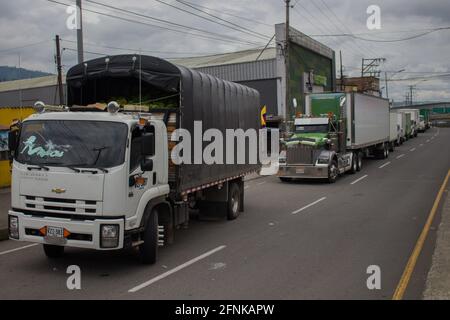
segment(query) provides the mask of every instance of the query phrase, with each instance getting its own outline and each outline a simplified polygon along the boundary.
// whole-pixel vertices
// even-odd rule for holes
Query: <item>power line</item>
[[[342,21],[332,9],[325,1],[326,0],[320,0],[324,7],[333,15],[336,20],[344,29],[345,30],[351,34],[353,34],[352,32],[345,23],[342,22]],[[370,51],[377,56],[381,56],[380,54],[371,48],[367,46],[367,50]],[[355,44],[358,45],[359,48],[359,44]],[[363,48],[364,50],[364,47]]]
[[[263,45],[260,43],[256,43],[227,36],[224,35],[206,31],[199,29],[186,26],[180,25],[180,27],[188,29],[195,30],[194,29],[206,34],[212,34],[218,37],[211,36],[195,33],[189,33],[189,36],[196,37],[204,39],[230,43],[237,43],[249,45]],[[153,27],[170,31],[182,34],[186,37],[186,31],[170,28],[165,26],[157,25],[141,21],[128,19],[123,17],[94,10],[84,8],[83,11],[89,12],[112,18],[132,23]],[[60,2],[55,0],[46,0],[56,4],[67,6],[70,4]],[[128,11],[129,13],[134,15],[146,17],[146,16],[134,12]],[[123,10],[118,8],[115,10]],[[147,19],[151,19],[154,17],[150,17]],[[166,23],[170,23],[172,22],[164,22]]]
[[[200,15],[189,11],[166,2],[161,0],[154,0],[175,9],[211,22],[231,29],[237,31],[245,33],[266,40],[270,38],[266,35],[262,34],[241,26],[217,16],[209,13],[203,10],[182,1],[176,0],[175,1],[202,13],[224,22],[228,24],[221,23],[209,18]]]
[[[42,41],[25,45],[12,48],[4,49],[0,50],[0,52],[5,52],[18,50],[26,48],[35,46],[49,42],[54,40],[44,40]]]
[[[250,43],[254,45],[256,43],[253,43],[247,40],[244,40],[229,36],[222,34],[220,34],[202,29],[197,28],[177,23],[147,15],[121,8],[102,3],[92,0],[84,0],[89,3],[93,3],[101,6],[116,10],[123,12],[129,13],[137,16],[156,21],[187,29],[208,34],[211,34],[215,36],[223,37],[241,42],[245,42]]]
[[[214,55],[212,54],[217,54],[219,53],[207,52],[178,52],[168,51],[150,50],[146,50],[134,48],[127,48],[96,44],[87,42],[85,42],[86,45],[94,47],[109,49],[126,51],[135,53],[137,52],[150,53],[155,54],[153,53],[164,54],[179,54],[183,55],[190,54],[209,54]],[[77,42],[73,40],[62,39],[60,40],[64,42],[75,43]]]
[[[326,19],[330,24],[332,28],[336,28],[338,31],[342,32],[342,30],[337,23],[334,22],[333,19],[328,16],[316,2],[317,1],[310,1],[313,5],[313,6],[319,10],[319,11]],[[363,58],[367,53],[366,51],[372,51],[372,54],[376,54],[374,55],[379,56],[378,54],[369,48],[366,48],[366,49],[362,47],[357,43],[355,42],[351,42],[351,45],[354,45],[354,49],[355,48],[362,54]]]
[[[273,26],[272,24],[263,23],[263,22],[248,18],[249,17],[244,17],[224,11],[216,9],[215,9],[202,5],[187,1],[183,1],[183,3],[187,3],[193,6],[194,6],[205,9],[209,11],[221,13],[222,15],[226,15],[232,17],[243,20],[243,21],[252,22],[256,24],[262,25],[270,27],[274,27]]]

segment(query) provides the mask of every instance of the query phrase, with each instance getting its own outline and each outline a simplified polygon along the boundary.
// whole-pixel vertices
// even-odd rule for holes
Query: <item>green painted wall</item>
[[[305,113],[303,74],[314,69],[314,74],[326,78],[326,85],[324,89],[327,92],[333,91],[333,87],[334,81],[333,77],[334,73],[333,69],[334,67],[334,61],[311,51],[291,42],[289,55],[290,71],[290,97],[289,101],[292,102],[295,97],[297,100],[298,106],[295,111],[292,105],[290,114],[290,118],[294,117],[297,112]]]

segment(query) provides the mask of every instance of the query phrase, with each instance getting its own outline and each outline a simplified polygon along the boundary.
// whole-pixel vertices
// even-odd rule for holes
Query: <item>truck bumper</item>
[[[75,221],[70,219],[64,218],[44,217],[46,218],[35,217],[23,213],[10,210],[8,216],[13,216],[18,218],[18,224],[19,238],[10,238],[11,240],[64,246],[98,250],[118,250],[123,248],[124,244],[124,219],[102,219]],[[101,225],[119,225],[119,231],[118,245],[113,248],[105,248],[101,247],[100,232]],[[57,243],[48,240],[38,231],[44,227],[54,227],[63,228],[71,233],[68,237]]]
[[[328,166],[316,166],[288,165],[283,166],[279,166],[278,177],[288,178],[307,179],[324,179],[328,178]]]

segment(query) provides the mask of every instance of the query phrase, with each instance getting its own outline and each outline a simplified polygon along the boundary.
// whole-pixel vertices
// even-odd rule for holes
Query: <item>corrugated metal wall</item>
[[[276,74],[276,62],[275,58],[270,60],[264,60],[244,63],[223,65],[219,66],[204,67],[200,68],[196,68],[194,69],[203,73],[209,74],[222,79],[235,82],[240,82],[254,80],[272,79],[277,77]]]
[[[56,86],[46,86],[44,87],[33,88],[27,89],[23,89],[21,93],[17,88],[17,90],[0,92],[0,107],[8,106],[9,107],[29,106],[33,106],[36,101],[42,101],[47,104],[54,105],[59,104],[59,97],[58,90]],[[22,97],[22,104],[20,101],[20,97]],[[65,91],[63,96],[66,96]],[[64,86],[64,92],[65,90],[65,84]]]

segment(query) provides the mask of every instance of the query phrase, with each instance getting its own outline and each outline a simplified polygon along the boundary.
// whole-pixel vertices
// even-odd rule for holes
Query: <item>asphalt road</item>
[[[106,253],[75,249],[67,249],[64,259],[47,261],[40,246],[23,247],[29,244],[9,241],[0,242],[0,299],[226,299],[391,299],[450,165],[450,129],[432,129],[398,148],[387,160],[365,160],[363,171],[355,175],[345,175],[334,185],[315,182],[282,183],[275,177],[257,179],[246,183],[245,213],[237,220],[232,222],[217,218],[191,222],[190,229],[176,232],[175,244],[162,249],[158,263],[153,266],[142,266],[133,252]],[[422,295],[434,245],[434,238],[439,219],[438,215],[412,277],[405,298],[419,299]],[[82,270],[82,290],[69,291],[66,286],[66,267],[77,264]],[[381,267],[381,290],[368,290],[366,283],[368,277],[367,268],[372,265]]]

